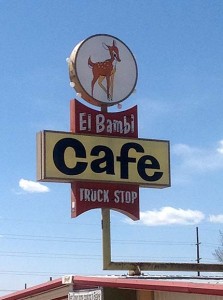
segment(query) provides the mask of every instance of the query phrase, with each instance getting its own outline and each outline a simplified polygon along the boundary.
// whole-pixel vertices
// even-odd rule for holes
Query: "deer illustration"
[[[95,63],[91,61],[91,57],[89,57],[88,61],[88,65],[91,69],[92,67],[93,78],[91,84],[91,94],[93,98],[93,96],[95,83],[98,81],[98,84],[107,95],[107,100],[112,100],[113,96],[114,74],[115,76],[116,68],[116,63],[121,61],[121,60],[119,56],[119,49],[117,48],[115,40],[113,40],[113,44],[110,46],[103,43],[102,44],[104,48],[105,49],[109,51],[110,57],[110,58],[102,62],[95,62]],[[106,80],[106,88],[102,83],[105,78]]]

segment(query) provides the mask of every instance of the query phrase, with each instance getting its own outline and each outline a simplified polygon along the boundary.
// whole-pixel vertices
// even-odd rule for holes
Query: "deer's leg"
[[[109,93],[110,87],[110,76],[106,76],[107,86],[107,98],[109,101],[110,97]]]
[[[93,98],[93,96],[94,87],[96,80],[97,82],[98,77],[94,76],[92,81],[91,84],[91,92]]]
[[[112,101],[113,99],[113,91],[114,85],[113,87],[114,81],[114,72],[111,76],[110,81],[110,97]]]
[[[106,76],[99,76],[98,81],[99,86],[102,88],[105,93],[107,93],[107,91],[105,87],[102,83],[105,77]]]
[[[110,83],[110,87],[111,93],[110,91],[111,96],[111,100],[113,100],[113,96],[114,84],[114,79],[116,71],[116,67],[115,66],[113,70],[112,70]]]

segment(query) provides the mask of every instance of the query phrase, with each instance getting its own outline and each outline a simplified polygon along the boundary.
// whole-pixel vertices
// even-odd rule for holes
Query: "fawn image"
[[[94,90],[94,86],[97,81],[99,83],[98,84],[101,88],[106,94],[108,100],[112,101],[113,97],[114,80],[114,76],[116,71],[116,64],[117,62],[121,62],[121,60],[119,56],[119,50],[117,46],[116,47],[116,42],[114,39],[113,42],[111,46],[108,45],[104,43],[102,43],[102,45],[105,49],[109,51],[110,58],[104,61],[100,62],[92,62],[91,57],[89,57],[88,62],[88,66],[93,69],[92,70],[93,78],[91,82],[91,94],[93,98]],[[102,83],[105,78],[106,80],[106,86]]]

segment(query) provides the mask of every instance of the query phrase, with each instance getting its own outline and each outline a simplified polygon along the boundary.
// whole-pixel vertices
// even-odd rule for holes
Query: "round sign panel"
[[[97,106],[111,106],[125,100],[132,93],[135,88],[137,80],[137,65],[134,56],[128,47],[119,39],[110,35],[101,34],[92,36],[78,44],[73,50],[69,59],[69,72],[71,84],[84,100]]]

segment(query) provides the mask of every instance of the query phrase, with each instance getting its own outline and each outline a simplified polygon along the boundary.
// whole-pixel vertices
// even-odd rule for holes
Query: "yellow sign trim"
[[[169,141],[145,139],[133,139],[87,135],[82,135],[64,132],[50,131],[43,131],[38,134],[37,139],[37,155],[38,159],[37,166],[37,172],[38,180],[42,181],[71,182],[75,180],[112,182],[116,183],[135,184],[146,187],[154,187],[161,188],[170,186],[170,160]]]

